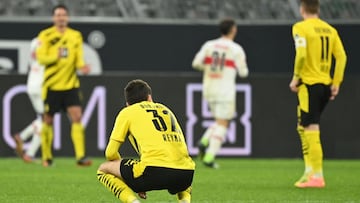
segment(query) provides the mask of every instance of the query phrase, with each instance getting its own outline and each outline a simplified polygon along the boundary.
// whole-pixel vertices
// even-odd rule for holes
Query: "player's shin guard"
[[[298,125],[297,130],[300,137],[302,148],[302,152],[305,165],[305,174],[307,174],[311,172],[312,170],[311,161],[310,163],[309,154],[309,145],[308,140],[305,136],[304,131],[304,127]]]
[[[309,159],[313,168],[314,176],[318,177],[322,177],[323,175],[323,154],[322,147],[320,139],[320,131],[304,131],[304,134],[308,141],[309,145]]]
[[[85,155],[85,140],[84,129],[81,123],[73,123],[71,127],[71,135],[74,148],[75,154],[76,159],[78,160],[84,157]]]
[[[45,123],[43,123],[41,133],[41,141],[42,159],[43,161],[52,160],[53,156],[52,155],[52,149],[53,133],[53,129],[52,125],[49,125]]]
[[[177,198],[179,202],[180,203],[190,203],[191,201],[191,196],[192,188],[190,185],[190,187],[183,191],[176,194]]]
[[[106,174],[101,171],[98,170],[97,173],[97,177],[100,182],[109,190],[121,201],[125,203],[131,203],[137,200],[137,199],[133,191],[120,179],[111,174]]]
[[[227,131],[227,128],[224,126],[217,124],[213,127],[212,135],[211,133],[209,141],[209,147],[208,147],[205,155],[203,160],[205,163],[209,163],[214,161],[215,157],[220,149]]]

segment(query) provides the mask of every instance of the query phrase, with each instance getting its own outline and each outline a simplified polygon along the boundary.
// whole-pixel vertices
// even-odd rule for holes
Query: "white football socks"
[[[206,152],[204,159],[205,162],[209,162],[213,161],[213,160],[219,151],[221,147],[227,132],[227,128],[224,126],[217,124],[216,123],[213,127],[213,130],[209,138],[209,145]]]
[[[20,133],[20,138],[24,141],[30,137],[31,135],[32,137],[31,141],[26,151],[26,155],[31,156],[29,157],[34,157],[39,148],[41,144],[40,134],[42,125],[42,119],[40,118],[38,118],[35,120],[21,132]]]

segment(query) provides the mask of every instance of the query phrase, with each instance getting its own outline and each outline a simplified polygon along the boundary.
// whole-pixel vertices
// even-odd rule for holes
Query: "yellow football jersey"
[[[112,139],[118,142],[123,143],[128,135],[131,143],[140,156],[140,162],[141,166],[136,169],[141,170],[133,173],[135,174],[141,174],[143,169],[147,166],[154,166],[178,169],[188,169],[192,170],[195,168],[195,164],[190,156],[189,156],[183,133],[173,113],[165,105],[158,103],[144,101],[129,106],[121,110],[116,119],[115,124],[110,137],[110,143]]]
[[[328,84],[340,85],[342,81],[346,62],[346,54],[340,38],[335,28],[319,18],[311,18],[294,24],[292,29],[297,55],[304,55],[304,59],[299,68],[299,61],[295,60],[294,74],[300,78],[306,84],[312,85],[318,83],[329,85]],[[332,56],[334,56],[336,60],[335,72],[332,79],[330,74],[332,63]]]
[[[44,82],[44,88],[52,90],[67,90],[80,87],[80,83],[76,73],[76,68],[82,68],[85,64],[83,57],[83,43],[82,36],[80,32],[70,28],[67,28],[65,32],[61,34],[54,26],[40,32],[38,36],[39,46],[36,51],[36,56],[39,63],[45,65]]]

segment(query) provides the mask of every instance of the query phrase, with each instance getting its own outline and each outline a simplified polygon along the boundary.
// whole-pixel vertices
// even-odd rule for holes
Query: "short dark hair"
[[[69,13],[67,6],[63,4],[59,4],[55,6],[54,6],[52,10],[52,14],[54,15],[56,10],[60,8],[66,10],[67,13]]]
[[[300,2],[303,7],[305,11],[306,12],[312,14],[318,14],[319,12],[320,7],[320,3],[319,0],[301,0]]]
[[[235,21],[232,19],[229,18],[222,20],[219,25],[220,32],[222,35],[226,35],[229,34],[232,28],[232,27],[236,25]]]
[[[129,105],[144,101],[147,101],[148,97],[152,93],[151,88],[148,84],[148,83],[140,79],[136,79],[129,82],[128,83],[124,89],[125,100]]]

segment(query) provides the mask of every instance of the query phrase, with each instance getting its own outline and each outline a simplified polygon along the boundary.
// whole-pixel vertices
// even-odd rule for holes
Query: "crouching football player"
[[[127,85],[124,91],[127,107],[121,110],[116,119],[106,150],[105,154],[107,161],[101,164],[97,172],[98,180],[116,196],[120,201],[128,203],[135,203],[140,202],[135,195],[137,192],[141,198],[146,198],[146,192],[153,190],[168,190],[169,194],[176,195],[179,202],[190,203],[191,197],[191,186],[194,174],[195,164],[189,155],[182,131],[172,111],[163,104],[152,102],[151,89],[147,83],[141,80],[132,80]],[[118,150],[125,141],[127,136],[134,148],[140,156],[139,160],[121,158]]]

